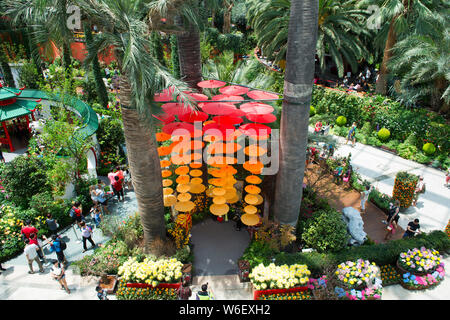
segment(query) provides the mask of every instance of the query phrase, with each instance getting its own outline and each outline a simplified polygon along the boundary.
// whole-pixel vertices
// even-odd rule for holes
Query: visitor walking
[[[28,239],[29,239],[31,234],[38,234],[38,230],[31,224],[31,220],[26,220],[21,230],[21,235],[23,240]]]
[[[98,228],[99,227],[102,220],[102,216],[101,209],[100,205],[95,205],[95,206],[91,208],[91,213],[93,213],[93,217],[95,224],[96,228]]]
[[[37,244],[30,244],[30,240],[29,239],[25,239],[25,245],[24,252],[28,262],[29,268],[30,270],[27,272],[30,274],[34,274],[33,266],[33,262],[37,263],[39,267],[39,272],[44,273],[43,265],[39,259],[37,251],[39,250],[38,246],[35,245]]]
[[[424,193],[425,193],[425,184],[424,179],[421,175],[419,178],[416,186],[414,195],[412,205],[415,206],[416,206],[418,200],[419,194]]]
[[[189,286],[189,283],[185,280],[183,280],[182,284],[177,290],[178,301],[179,300],[189,300],[189,296],[190,298],[192,294],[192,291]]]
[[[51,275],[54,279],[58,281],[61,286],[61,289],[65,290],[69,295],[71,293],[66,281],[65,272],[64,266],[57,260],[53,260],[53,265],[51,271]]]
[[[80,226],[81,226],[82,239],[83,243],[83,253],[87,251],[86,241],[89,241],[91,244],[93,249],[96,245],[92,239],[92,229],[83,221]]]
[[[94,205],[97,205],[98,203],[98,199],[96,190],[97,186],[98,185],[93,185],[89,187],[89,191],[91,199]]]
[[[46,264],[48,263],[42,250],[42,245],[41,241],[34,232],[33,234],[30,234],[29,243],[31,244],[35,244],[38,248],[37,253],[42,263]]]
[[[347,144],[351,139],[352,143],[353,148],[356,142],[356,126],[357,128],[356,122],[354,122],[348,133],[346,143]]]
[[[133,188],[132,185],[131,174],[129,168],[127,168],[124,173],[124,184],[127,188],[127,190],[129,190]]]
[[[340,185],[342,178],[344,168],[342,163],[340,163],[336,169],[335,168],[333,179],[334,177],[334,182],[338,185]]]
[[[109,300],[107,296],[107,290],[103,289],[101,288],[103,287],[97,286],[96,285],[95,291],[96,289],[98,299],[101,300]]]
[[[208,291],[208,283],[201,285],[201,291],[198,291],[196,295],[196,300],[214,300],[214,296],[213,296],[212,292]]]
[[[361,213],[365,213],[365,209],[366,211],[365,205],[369,197],[370,193],[372,189],[372,186],[367,185],[364,191],[361,192],[361,200],[360,207]]]
[[[417,234],[421,233],[419,221],[420,220],[416,218],[414,221],[409,222],[407,226],[407,228],[404,234],[403,233],[403,238],[412,237],[413,237]]]
[[[103,185],[99,182],[97,185],[96,192],[98,201],[101,207],[103,213],[108,214],[109,214],[109,211],[107,206],[108,202],[108,199],[106,198],[106,194],[103,188]]]
[[[51,213],[48,213],[47,216],[46,223],[49,230],[52,236],[57,234],[57,230],[59,226],[56,219],[53,218]]]
[[[397,228],[398,228],[399,212],[400,208],[400,203],[397,199],[395,203],[392,207],[390,211],[386,222],[387,225],[386,230],[386,234],[384,238],[385,241],[390,240],[395,233]]]
[[[73,204],[69,212],[69,214],[72,218],[74,223],[75,221],[80,228],[82,223],[84,219],[82,212],[82,207],[81,202],[77,201],[75,202],[73,202]]]
[[[51,252],[55,252],[59,263],[62,263],[67,266],[68,262],[65,256],[64,251],[67,247],[66,243],[59,237],[58,236],[54,234],[51,238],[50,243],[49,241],[50,246],[49,251]]]
[[[119,202],[121,201],[125,201],[124,199],[123,182],[123,178],[121,178],[117,175],[114,176],[114,181],[112,184],[112,186],[114,193],[117,197]],[[121,199],[122,197],[122,200]]]

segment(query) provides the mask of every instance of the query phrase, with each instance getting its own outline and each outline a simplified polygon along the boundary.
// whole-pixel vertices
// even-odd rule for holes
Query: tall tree
[[[290,12],[286,58],[286,67],[284,85],[284,96],[281,116],[280,133],[279,170],[276,179],[275,197],[273,206],[275,220],[282,224],[287,224],[295,227],[297,222],[301,204],[303,179],[305,167],[309,113],[314,72],[314,61],[318,30],[318,0],[292,0]]]

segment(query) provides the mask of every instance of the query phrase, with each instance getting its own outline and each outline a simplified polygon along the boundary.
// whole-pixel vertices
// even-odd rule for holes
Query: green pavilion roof
[[[5,100],[10,99],[18,97],[17,96],[15,93],[19,93],[20,91],[19,89],[7,87],[0,87],[0,100]]]

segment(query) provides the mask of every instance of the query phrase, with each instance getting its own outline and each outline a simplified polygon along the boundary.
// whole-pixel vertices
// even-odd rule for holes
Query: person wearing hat
[[[214,297],[212,293],[208,291],[208,283],[201,285],[201,291],[198,291],[197,295],[196,293],[196,299],[199,300],[214,300]]]

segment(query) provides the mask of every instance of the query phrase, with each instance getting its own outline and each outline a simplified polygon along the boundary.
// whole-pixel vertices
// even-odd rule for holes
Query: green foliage
[[[316,109],[312,106],[310,106],[310,117],[315,115],[316,113]]]
[[[179,60],[178,49],[177,42],[177,38],[175,35],[171,35],[170,38],[171,57],[172,73],[175,78],[179,79],[181,74]]]
[[[390,136],[390,132],[389,130],[385,128],[381,128],[378,132],[377,135],[380,140],[384,142],[388,140]]]
[[[25,86],[28,89],[39,89],[39,75],[36,67],[34,63],[29,62],[25,62],[23,66],[20,68],[19,75],[19,86],[21,87]]]
[[[312,218],[307,220],[302,236],[302,240],[309,246],[321,252],[330,251],[338,251],[342,249],[347,245],[348,239],[347,227],[341,216],[341,213],[333,209],[327,211],[323,210],[318,211],[313,214]]]
[[[105,118],[100,121],[98,130],[97,131],[97,138],[101,149],[99,162],[101,162],[97,170],[100,175],[106,175],[111,169],[113,167],[117,165],[125,163],[125,156],[122,149],[120,146],[125,143],[125,139],[121,121],[119,119],[109,118]],[[119,153],[116,152],[119,150]]]
[[[344,116],[338,116],[336,120],[336,123],[337,125],[342,127],[343,126],[347,123],[347,118]]]
[[[425,154],[430,155],[434,154],[436,150],[436,148],[433,143],[427,143],[423,145],[423,148],[422,148],[425,153]]]

